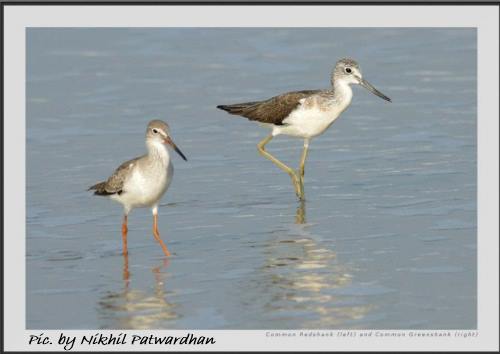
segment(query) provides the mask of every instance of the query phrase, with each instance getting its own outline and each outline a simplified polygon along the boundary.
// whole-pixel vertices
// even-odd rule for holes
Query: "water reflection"
[[[128,286],[130,275],[129,269],[128,254],[126,254],[122,257],[124,258],[123,273],[123,279],[125,283],[125,286],[128,287]]]
[[[143,329],[160,328],[165,322],[174,320],[179,317],[175,310],[175,305],[167,301],[169,293],[165,289],[166,270],[169,264],[169,260],[165,257],[159,265],[151,269],[154,281],[154,288],[152,292],[148,292],[144,290],[134,289],[131,285],[133,277],[129,270],[129,266],[128,255],[124,256],[123,271],[123,290],[120,292],[109,292],[99,301],[100,313],[106,321],[104,328],[137,329]]]
[[[306,209],[305,200],[301,200],[298,207],[297,206],[295,222],[297,224],[305,224],[306,222]]]
[[[267,300],[264,306],[265,313],[270,316],[278,323],[280,328],[341,328],[345,324],[355,328],[355,322],[360,321],[377,307],[368,303],[359,297],[346,296],[340,295],[344,289],[352,285],[353,277],[353,269],[341,263],[329,242],[325,247],[325,242],[311,234],[305,219],[305,203],[301,203],[297,209],[295,221],[297,225],[293,225],[290,230],[277,230],[272,232],[273,236],[265,247],[266,261],[262,268],[265,280],[263,291]],[[288,316],[291,320],[285,321]]]

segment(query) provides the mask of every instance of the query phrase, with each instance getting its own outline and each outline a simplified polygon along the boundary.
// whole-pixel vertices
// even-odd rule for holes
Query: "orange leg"
[[[153,234],[155,238],[159,243],[160,244],[165,255],[166,256],[170,256],[170,252],[168,251],[167,247],[161,239],[160,236],[158,229],[158,218],[157,214],[154,214],[153,217]]]
[[[127,241],[127,232],[128,234],[127,219],[128,219],[127,215],[124,215],[124,217],[122,225],[122,232],[123,250],[123,255],[127,255],[128,254]]]

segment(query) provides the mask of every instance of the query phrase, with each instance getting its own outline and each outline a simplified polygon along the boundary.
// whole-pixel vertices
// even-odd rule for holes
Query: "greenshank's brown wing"
[[[125,181],[130,174],[137,160],[142,157],[138,157],[122,163],[108,179],[107,181],[101,182],[92,186],[87,190],[95,190],[94,194],[99,195],[104,195],[121,194],[123,190],[123,186]]]
[[[283,125],[283,120],[287,118],[292,111],[300,104],[300,100],[320,92],[320,90],[304,90],[302,91],[295,91],[276,96],[264,101],[249,102],[229,105],[219,105],[217,108],[224,110],[234,115],[239,115],[248,118],[249,120],[256,121],[263,123],[268,123],[276,125]]]

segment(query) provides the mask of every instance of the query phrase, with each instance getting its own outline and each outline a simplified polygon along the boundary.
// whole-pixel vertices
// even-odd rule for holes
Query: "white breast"
[[[135,168],[132,173],[129,179],[125,182],[124,187],[125,192],[120,195],[121,202],[129,205],[133,208],[138,207],[149,207],[157,204],[170,185],[173,175],[173,167],[171,163],[169,163],[167,168],[161,168],[143,169]]]
[[[345,97],[342,101],[321,102],[313,101],[317,98],[310,98],[301,100],[301,105],[296,109],[283,121],[284,125],[274,128],[273,135],[282,134],[305,138],[311,138],[321,134],[334,122],[347,107],[350,103],[352,97]]]

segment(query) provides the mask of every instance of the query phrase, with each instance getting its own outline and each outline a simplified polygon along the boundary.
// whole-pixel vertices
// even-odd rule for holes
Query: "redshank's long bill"
[[[271,134],[262,140],[258,145],[258,152],[290,175],[298,198],[304,200],[304,168],[309,146],[310,140],[324,132],[341,114],[351,103],[353,93],[350,85],[359,84],[371,92],[389,102],[392,100],[380,92],[363,78],[359,64],[352,59],[345,58],[337,62],[331,76],[331,88],[324,90],[309,90],[290,92],[279,95],[266,100],[226,105],[220,105],[216,107],[235,115],[239,115],[268,126],[272,129]],[[270,142],[272,137],[283,134],[304,139],[304,145],[298,172],[291,168],[265,150],[266,144]]]
[[[133,208],[144,207],[151,207],[153,216],[153,234],[166,256],[170,255],[168,248],[161,239],[158,229],[158,207],[160,199],[164,195],[171,183],[174,171],[170,156],[168,147],[173,148],[186,162],[187,159],[171,138],[168,124],[159,120],[152,120],[148,125],[146,132],[146,139],[147,154],[122,163],[106,181],[91,186],[88,190],[95,190],[94,195],[107,196],[123,205],[124,213],[122,228],[123,254],[128,255],[127,238],[128,229],[127,224],[128,215]]]

